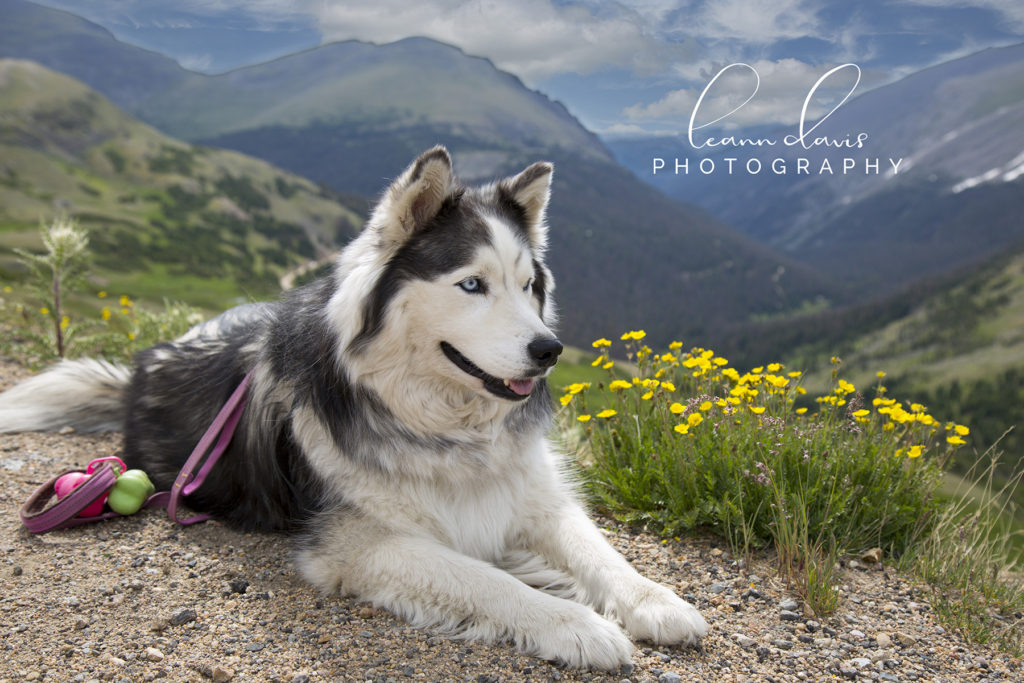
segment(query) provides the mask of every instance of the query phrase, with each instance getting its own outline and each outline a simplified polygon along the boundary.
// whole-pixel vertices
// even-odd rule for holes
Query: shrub
[[[684,353],[678,341],[660,354],[642,344],[643,331],[625,333],[626,356],[637,364],[638,376],[628,380],[609,375],[608,383],[569,385],[560,401],[567,408],[564,417],[584,442],[583,480],[597,503],[625,521],[637,522],[667,536],[693,530],[711,531],[726,538],[738,553],[773,544],[782,566],[815,610],[826,612],[835,606],[830,585],[834,558],[843,553],[880,546],[888,555],[899,555],[933,524],[938,503],[935,495],[945,461],[960,444],[968,428],[951,422],[943,426],[919,404],[904,405],[885,397],[884,385],[871,405],[866,405],[854,386],[833,372],[833,391],[818,399],[815,413],[796,403],[806,393],[800,385],[801,374],[774,363],[741,373],[711,350],[696,348]],[[600,354],[593,364],[614,371],[608,339],[594,342]]]

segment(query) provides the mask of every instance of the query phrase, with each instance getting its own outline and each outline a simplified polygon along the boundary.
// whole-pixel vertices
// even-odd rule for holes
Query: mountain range
[[[66,211],[89,231],[100,284],[113,291],[158,301],[163,297],[180,298],[212,310],[249,298],[275,295],[281,277],[306,262],[322,257],[354,233],[362,221],[358,208],[347,207],[333,193],[305,179],[239,153],[195,146],[172,139],[132,118],[87,86],[29,60],[0,59],[0,247],[36,247],[39,222]],[[0,275],[17,278],[18,268],[11,252],[0,250]]]
[[[78,79],[141,120],[192,142],[233,149],[268,161],[338,190],[375,196],[420,150],[441,142],[453,151],[457,172],[467,181],[487,180],[516,171],[541,157],[556,162],[551,209],[550,261],[558,280],[563,336],[576,343],[645,326],[656,344],[681,336],[697,343],[732,321],[780,315],[831,300],[840,290],[812,269],[740,235],[698,208],[671,200],[615,163],[607,147],[558,105],[485,61],[431,40],[411,39],[380,47],[350,40],[215,76],[189,72],[157,54],[129,46],[84,19],[19,0],[1,0],[0,56],[28,58]]]
[[[639,177],[672,195],[695,203],[750,236],[863,289],[876,293],[927,276],[976,262],[1024,241],[1024,96],[1024,49],[1024,45],[989,49],[912,74],[899,81],[855,97],[841,106],[812,134],[840,141],[862,133],[867,136],[859,150],[777,145],[722,148],[706,155],[706,164],[716,163],[719,169],[706,175],[698,171],[703,155],[685,139],[673,138],[607,140],[616,157]],[[652,174],[652,158],[690,159],[688,175]],[[793,129],[737,129],[724,132],[738,138],[766,138],[780,141],[797,131]],[[724,172],[725,157],[738,158],[737,167],[755,158],[764,170],[754,175],[739,169],[742,179]],[[785,175],[771,172],[773,159],[781,159]],[[798,158],[806,159],[810,173],[797,174]],[[842,159],[853,158],[855,167],[843,173]],[[825,159],[831,162],[832,172],[819,172]],[[707,135],[701,130],[694,138],[698,145]]]

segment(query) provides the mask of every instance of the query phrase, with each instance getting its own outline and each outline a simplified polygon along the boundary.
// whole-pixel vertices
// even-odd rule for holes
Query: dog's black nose
[[[528,345],[527,349],[531,357],[538,366],[545,367],[552,367],[556,362],[558,357],[563,350],[563,346],[557,339],[551,338],[537,338]]]

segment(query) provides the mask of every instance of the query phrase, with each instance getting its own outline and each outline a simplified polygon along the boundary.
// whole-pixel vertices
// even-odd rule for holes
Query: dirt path
[[[781,603],[790,597],[766,560],[745,567],[711,542],[667,540],[605,524],[612,542],[645,574],[672,587],[699,606],[712,627],[700,649],[655,648],[639,643],[632,670],[610,674],[567,670],[514,652],[511,647],[453,641],[435,633],[413,629],[391,616],[344,598],[320,596],[301,581],[289,562],[289,540],[281,536],[237,533],[213,522],[187,528],[175,527],[158,511],[37,537],[24,532],[16,515],[19,505],[39,483],[68,466],[82,467],[92,458],[118,452],[119,435],[21,434],[0,436],[0,471],[6,481],[0,489],[0,681],[281,681],[576,681],[776,681],[854,679],[895,681],[1022,680],[1021,662],[968,644],[938,626],[921,591],[890,570],[845,569],[840,611],[829,619],[811,620]],[[26,373],[20,368],[0,362],[0,389]]]

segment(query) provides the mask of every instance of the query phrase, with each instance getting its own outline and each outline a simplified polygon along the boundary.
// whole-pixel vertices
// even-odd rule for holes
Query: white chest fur
[[[562,478],[555,457],[545,439],[537,438],[525,442],[505,434],[482,448],[456,448],[446,453],[409,451],[394,455],[389,461],[403,460],[408,466],[399,471],[388,472],[361,464],[339,452],[315,417],[298,411],[296,415],[296,432],[311,463],[339,500],[390,528],[433,538],[463,554],[490,562],[501,560],[518,535],[530,528],[531,520],[563,504],[570,493]]]

